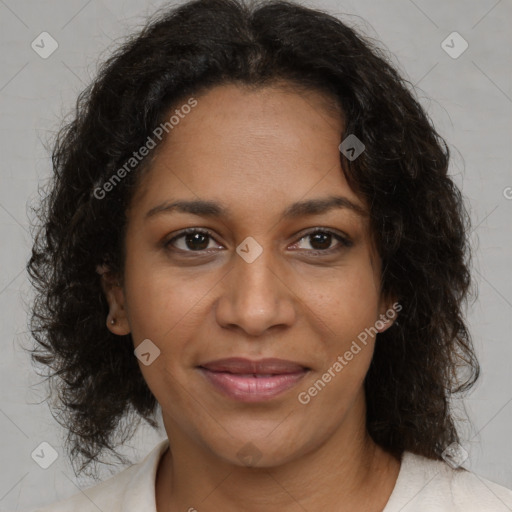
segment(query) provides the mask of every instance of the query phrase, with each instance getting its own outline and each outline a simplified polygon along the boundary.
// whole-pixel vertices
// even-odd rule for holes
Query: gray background
[[[512,281],[510,267],[512,252],[511,222],[512,218],[511,128],[512,94],[510,63],[512,5],[510,0],[478,0],[465,1],[425,0],[351,1],[325,0],[303,4],[324,8],[378,41],[393,54],[393,62],[410,82],[418,86],[419,98],[453,151],[451,172],[469,202],[474,226],[472,237],[475,254],[473,271],[480,295],[467,314],[482,367],[482,378],[469,396],[456,404],[463,418],[465,409],[472,423],[462,425],[465,449],[470,453],[466,467],[491,480],[512,488],[512,445],[509,438],[512,424],[512,390],[510,372],[512,357]],[[145,17],[165,2],[126,0],[56,0],[50,1],[0,0],[1,65],[0,70],[1,151],[0,186],[0,312],[2,336],[0,419],[2,467],[0,474],[0,510],[26,510],[69,496],[92,482],[74,475],[62,449],[64,432],[52,417],[44,400],[46,392],[20,345],[28,346],[26,301],[31,297],[25,267],[31,244],[26,203],[37,196],[37,187],[50,173],[50,160],[44,144],[54,134],[64,116],[72,112],[76,96],[95,75],[97,60],[106,58],[124,35],[143,26]],[[146,454],[164,435],[143,427],[123,453],[137,460]],[[55,463],[45,470],[36,465],[30,454],[44,440],[60,453]],[[48,59],[42,59],[31,47],[31,42],[43,31],[50,33],[60,46]],[[457,31],[470,45],[456,60],[448,55],[440,45],[451,32]]]

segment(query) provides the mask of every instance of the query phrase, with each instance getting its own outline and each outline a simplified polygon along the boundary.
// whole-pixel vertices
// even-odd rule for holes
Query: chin
[[[236,439],[229,437],[221,441],[217,438],[210,446],[210,449],[220,458],[224,459],[227,463],[241,467],[260,468],[271,468],[285,464],[297,458],[303,450],[296,448],[300,445],[290,436],[274,436],[271,440],[269,437],[261,436],[261,430],[259,436],[244,435],[238,431]]]

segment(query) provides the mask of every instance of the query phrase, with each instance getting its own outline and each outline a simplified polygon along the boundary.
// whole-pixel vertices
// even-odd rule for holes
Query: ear
[[[117,276],[116,277],[104,263],[103,265],[98,265],[97,270],[101,277],[101,283],[102,289],[109,304],[109,313],[106,319],[106,326],[111,332],[117,335],[125,335],[130,333],[131,331],[125,306],[125,297],[123,288]]]
[[[397,298],[393,296],[394,297],[389,297],[382,300],[381,301],[379,309],[379,317],[380,318],[376,319],[375,327],[380,334],[385,331],[394,324],[397,318],[399,313],[402,309],[401,304],[397,300]]]

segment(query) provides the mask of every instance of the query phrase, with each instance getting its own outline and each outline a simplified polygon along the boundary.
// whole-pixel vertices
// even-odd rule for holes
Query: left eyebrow
[[[328,196],[330,197],[302,201],[294,203],[285,209],[281,217],[283,219],[288,219],[302,216],[315,215],[325,213],[335,208],[350,210],[363,217],[367,217],[368,213],[366,209],[343,196]]]

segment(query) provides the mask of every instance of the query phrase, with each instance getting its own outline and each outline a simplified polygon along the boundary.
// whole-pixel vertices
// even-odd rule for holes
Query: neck
[[[162,457],[157,476],[156,488],[157,512],[172,512],[176,510],[196,510],[203,512],[222,510],[230,511],[243,510],[250,512],[276,512],[302,510],[313,512],[328,510],[344,511],[363,510],[370,512],[381,512],[389,499],[399,472],[400,462],[375,444],[365,430],[364,415],[353,413],[364,412],[364,401],[353,405],[363,411],[351,411],[346,420],[321,446],[305,449],[301,455],[286,463],[265,467],[250,468],[231,463],[207,451],[169,423],[164,421],[170,442],[170,449]]]

